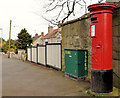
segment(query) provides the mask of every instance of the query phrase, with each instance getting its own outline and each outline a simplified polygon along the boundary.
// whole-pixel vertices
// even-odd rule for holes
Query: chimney
[[[57,26],[58,26],[58,32],[61,32],[62,27],[60,21],[59,22]]]
[[[41,36],[44,36],[44,32],[41,32]]]
[[[49,26],[48,29],[48,34],[52,33],[53,31],[53,26]]]
[[[38,36],[38,32],[37,34],[36,32],[35,37]]]

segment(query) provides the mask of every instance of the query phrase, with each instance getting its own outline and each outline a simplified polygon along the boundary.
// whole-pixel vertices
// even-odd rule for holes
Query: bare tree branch
[[[67,5],[68,11],[70,11],[69,6],[69,0],[67,1]]]
[[[56,13],[58,13],[56,17],[55,15],[55,19],[50,19],[50,20],[44,17],[43,18],[48,21],[52,24],[56,25],[60,20],[61,20],[63,24],[67,18],[68,19],[71,15],[75,16],[76,12],[75,5],[76,7],[76,3],[77,4],[81,6],[84,6],[85,9],[85,13],[87,13],[87,9],[86,2],[85,0],[49,0],[50,2],[47,7],[46,13],[47,11],[47,13],[57,9],[59,9],[59,12]],[[60,19],[61,18],[63,17],[63,19]],[[84,2],[84,5],[83,4]]]
[[[66,2],[64,2],[60,11],[57,18],[56,19],[57,21],[59,17],[62,11],[63,11],[64,5]]]
[[[87,9],[85,0],[83,0],[83,1],[85,5],[85,15],[87,13]]]
[[[67,15],[62,21],[63,24],[64,22],[71,14],[72,13],[73,13],[75,5],[75,1],[77,0],[74,0],[73,3],[71,12],[70,10],[68,10],[68,14]]]
[[[63,5],[57,5],[58,3],[57,1],[57,4],[52,8],[47,10],[46,12],[52,11],[53,10],[57,8],[55,7],[61,6]]]
[[[98,0],[98,3],[100,3],[104,0]]]
[[[55,1],[56,0],[51,0],[53,1],[48,5],[51,6]]]
[[[84,6],[78,2],[80,1],[77,1],[76,4],[79,4],[80,6]]]
[[[47,21],[54,25],[58,25],[58,21],[57,23],[55,20],[50,20],[46,18],[43,16],[41,17],[43,18]]]

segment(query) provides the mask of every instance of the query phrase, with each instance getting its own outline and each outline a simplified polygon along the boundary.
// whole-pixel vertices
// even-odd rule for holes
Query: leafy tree
[[[3,46],[5,41],[2,37],[1,39],[0,37],[0,51],[4,49],[1,48],[1,46]],[[2,39],[2,44],[1,42]]]
[[[2,43],[5,42],[5,41],[2,37]],[[0,39],[0,44],[1,42],[1,37]]]
[[[4,44],[3,48],[2,46],[2,51],[5,52],[7,52],[9,48],[9,40],[7,40],[6,44]],[[11,39],[10,42],[10,48],[16,50],[15,41]]]
[[[30,34],[29,34],[25,28],[21,30],[19,34],[18,32],[18,37],[17,41],[15,45],[16,45],[18,49],[26,49],[28,44],[30,46],[32,42],[32,38]]]

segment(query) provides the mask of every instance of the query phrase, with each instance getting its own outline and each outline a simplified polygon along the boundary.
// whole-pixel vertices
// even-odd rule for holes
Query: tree
[[[5,42],[5,41],[2,37],[2,43]],[[0,39],[0,44],[1,42],[1,37]]]
[[[5,41],[3,38],[0,38],[0,51],[1,51]],[[2,41],[2,42],[1,43],[1,41]]]
[[[58,25],[59,22],[64,23],[67,19],[72,17],[72,19],[77,18],[78,18],[82,15],[87,13],[87,6],[93,2],[100,3],[103,1],[106,1],[104,0],[48,0],[48,2],[46,3],[44,8],[46,9],[46,12],[42,17],[49,22],[54,25]],[[54,17],[49,17],[52,16]],[[54,13],[51,13],[52,12]],[[54,15],[56,16],[53,16]]]
[[[75,16],[76,15],[76,11],[81,10],[79,9],[84,9],[85,13],[84,11],[85,15],[87,12],[87,8],[86,1],[84,0],[47,0],[49,1],[47,5],[46,7],[45,5],[46,11],[46,13],[48,13],[52,11],[53,11],[58,14],[53,18],[49,19],[48,19],[43,16],[44,19],[55,25],[57,25],[59,22],[60,20],[63,24],[67,18],[68,19],[70,16]]]
[[[30,34],[29,34],[25,28],[21,30],[19,34],[18,32],[18,38],[16,44],[17,48],[20,49],[26,49],[28,44],[30,46],[32,42],[32,38]]]
[[[8,51],[9,47],[9,40],[7,40],[6,44],[3,45],[2,50],[2,51],[6,53]],[[11,45],[10,43],[10,48],[15,50],[16,51],[15,41],[11,39],[10,41]]]

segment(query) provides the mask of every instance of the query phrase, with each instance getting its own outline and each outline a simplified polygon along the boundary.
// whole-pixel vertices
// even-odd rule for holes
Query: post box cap
[[[112,9],[116,8],[115,4],[111,3],[96,3],[98,4],[89,5],[88,8],[89,11],[95,10],[99,10],[105,8],[106,10],[106,8],[110,10],[114,10]]]

